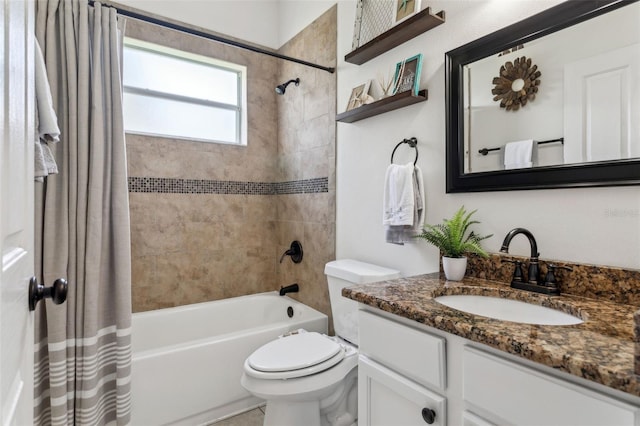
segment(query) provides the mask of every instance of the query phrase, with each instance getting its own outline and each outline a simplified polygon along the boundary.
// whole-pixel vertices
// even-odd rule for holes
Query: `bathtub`
[[[216,301],[133,314],[132,327],[133,362],[132,367],[132,425],[196,425],[209,423],[251,409],[264,402],[249,394],[240,384],[244,360],[257,348],[285,333],[299,328],[326,333],[328,324],[327,316],[286,296],[279,296],[276,291]],[[286,312],[292,307],[292,318]]]

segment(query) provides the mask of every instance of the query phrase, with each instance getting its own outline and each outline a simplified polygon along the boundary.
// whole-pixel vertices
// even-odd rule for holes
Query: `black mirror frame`
[[[540,167],[523,170],[505,170],[464,174],[464,130],[462,97],[463,93],[463,67],[470,63],[505,50],[515,45],[522,44],[619,8],[634,3],[640,0],[570,0],[450,51],[445,54],[446,123],[446,193],[559,188],[634,185],[640,184],[640,160],[634,159]]]

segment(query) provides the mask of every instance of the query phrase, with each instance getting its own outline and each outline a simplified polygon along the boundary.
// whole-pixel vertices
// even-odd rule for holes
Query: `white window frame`
[[[163,134],[126,129],[126,119],[125,123],[125,133],[158,137],[203,142],[247,146],[247,67],[237,64],[164,46],[136,39],[124,37],[124,49],[129,48],[148,51],[160,55],[170,56],[188,62],[204,64],[227,71],[235,72],[238,77],[238,92],[237,105],[228,104],[209,100],[180,95],[144,88],[122,85],[125,93],[139,94],[162,99],[171,100],[229,110],[237,112],[236,127],[236,140],[233,142],[174,135]]]

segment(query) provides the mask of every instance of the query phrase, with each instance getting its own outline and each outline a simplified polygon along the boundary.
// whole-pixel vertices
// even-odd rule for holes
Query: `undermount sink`
[[[583,322],[580,318],[554,309],[514,300],[488,296],[468,295],[446,295],[434,298],[435,301],[451,308],[473,314],[495,319],[528,324],[545,325],[572,325],[579,324]]]

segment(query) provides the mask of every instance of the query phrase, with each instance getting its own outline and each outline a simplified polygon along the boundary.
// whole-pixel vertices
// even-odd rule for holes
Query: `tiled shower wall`
[[[132,243],[132,291],[134,312],[150,310],[273,290],[297,281],[301,287],[299,299],[329,314],[328,299],[323,271],[324,263],[334,257],[335,187],[334,183],[335,111],[335,75],[321,71],[293,68],[277,59],[129,19],[126,31],[127,36],[246,65],[248,70],[248,143],[246,147],[188,141],[127,134]],[[296,57],[290,49],[321,40],[330,44],[305,49],[299,56],[310,61],[331,65],[335,62],[336,16],[335,7],[293,39],[283,50]],[[288,259],[280,265],[277,260],[295,238],[302,242],[305,253],[303,263],[295,265]],[[275,94],[275,86],[287,80],[293,72],[302,79],[300,87],[289,86],[283,98]]]
[[[300,77],[300,86],[289,85],[285,95],[278,98],[278,179],[284,181],[295,181],[328,176],[327,192],[308,194],[286,194],[277,197],[278,212],[277,225],[279,250],[283,253],[293,239],[301,240],[304,250],[304,259],[299,265],[286,260],[277,270],[278,282],[286,284],[296,282],[300,283],[300,292],[296,297],[302,302],[330,315],[330,306],[326,279],[324,275],[324,265],[335,258],[335,147],[336,75],[324,71],[290,62],[280,61],[278,74],[281,82]],[[323,65],[335,67],[337,38],[336,25],[338,6],[334,6],[293,38],[280,49],[280,53]]]

